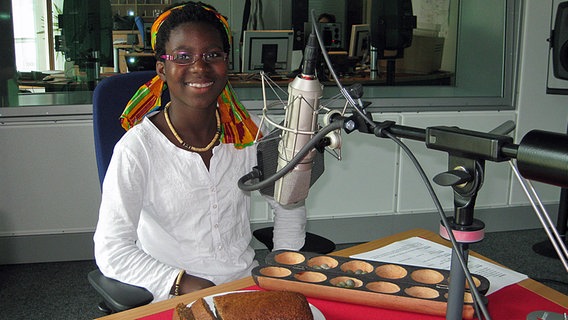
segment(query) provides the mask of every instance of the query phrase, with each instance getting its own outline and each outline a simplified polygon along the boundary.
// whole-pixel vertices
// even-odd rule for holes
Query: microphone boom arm
[[[424,142],[428,148],[467,158],[500,162],[516,159],[521,173],[525,178],[561,187],[568,187],[568,134],[534,130],[528,132],[518,144],[514,143],[512,137],[500,133],[501,127],[511,129],[512,121],[508,121],[499,127],[487,133],[450,126],[438,126],[423,128],[398,125],[391,121],[373,121],[373,125],[366,124],[371,115],[360,118],[358,114],[354,114],[349,117],[334,116],[331,121],[342,119],[344,123],[344,130],[348,133],[357,130],[363,133],[373,134],[378,137],[385,138],[389,135]]]

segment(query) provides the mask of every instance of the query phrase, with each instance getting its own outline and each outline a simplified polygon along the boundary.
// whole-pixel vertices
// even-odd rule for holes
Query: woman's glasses
[[[200,59],[210,64],[226,61],[228,55],[226,52],[218,51],[203,53],[197,53],[195,54],[187,52],[183,52],[175,52],[170,55],[166,54],[159,56],[163,59],[171,61],[179,65],[191,65],[195,63]]]

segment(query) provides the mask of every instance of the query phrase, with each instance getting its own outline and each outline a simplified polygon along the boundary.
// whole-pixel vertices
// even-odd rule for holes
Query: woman
[[[134,106],[128,106],[123,119],[125,127],[132,127],[117,144],[103,184],[103,191],[98,223],[94,238],[96,262],[104,275],[123,282],[147,288],[154,296],[154,301],[164,300],[170,295],[179,295],[247,276],[257,264],[254,260],[254,251],[250,246],[250,195],[240,190],[237,185],[237,180],[256,165],[256,148],[253,143],[259,129],[234,96],[227,77],[230,31],[224,17],[213,8],[203,3],[188,2],[171,8],[158,17],[152,27],[152,45],[157,58],[156,69],[158,75],[144,92],[161,93],[161,84],[166,83],[172,101],[161,110],[140,118],[140,105],[157,99],[137,96],[132,99]],[[293,208],[284,208],[267,198],[275,213],[274,248],[298,250],[304,245],[306,214],[303,204]]]

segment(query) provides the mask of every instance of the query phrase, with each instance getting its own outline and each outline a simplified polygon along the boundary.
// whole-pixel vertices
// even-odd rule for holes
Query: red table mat
[[[525,320],[528,314],[534,311],[544,310],[561,313],[568,312],[568,309],[562,307],[538,295],[527,289],[515,284],[504,288],[487,296],[488,300],[488,310],[492,319],[499,320],[503,319],[514,320]],[[415,320],[445,320],[444,317],[433,316],[416,313],[411,313],[353,304],[317,299],[308,297],[308,301],[322,312],[327,320],[371,320],[375,319],[388,320],[412,319]],[[144,320],[168,320],[172,319],[173,313],[173,309],[141,318]],[[242,290],[264,290],[257,286],[251,286]]]

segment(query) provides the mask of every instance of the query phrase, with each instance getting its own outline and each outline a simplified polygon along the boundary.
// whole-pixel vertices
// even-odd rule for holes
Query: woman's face
[[[191,22],[179,25],[171,31],[170,36],[165,48],[168,55],[172,55],[176,53],[199,54],[195,63],[187,65],[180,65],[168,60],[157,63],[157,71],[161,78],[167,83],[172,101],[178,101],[195,108],[202,108],[215,107],[217,99],[227,82],[227,76],[228,62],[223,60],[214,62],[205,62],[202,58],[201,53],[223,52],[223,43],[218,30],[206,23]]]

